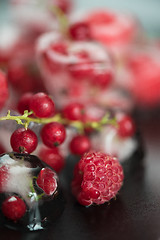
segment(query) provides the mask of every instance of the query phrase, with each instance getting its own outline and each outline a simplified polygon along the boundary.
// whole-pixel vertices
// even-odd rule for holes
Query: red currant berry
[[[30,106],[30,100],[33,95],[33,94],[29,92],[24,94],[23,94],[20,99],[18,103],[18,104],[17,108],[20,113],[20,114],[24,114],[25,109],[26,110],[30,111],[29,104]]]
[[[53,116],[55,113],[55,107],[54,103],[50,97],[46,94],[42,92],[40,92],[38,93],[33,95],[30,100],[29,106],[30,110],[32,110],[33,111],[35,116],[41,118],[45,118]]]
[[[49,123],[45,125],[44,125],[41,131],[41,136],[43,143],[47,146],[52,148],[53,147],[60,145],[65,140],[66,134],[65,127],[61,124],[57,122],[51,122],[53,123]]]
[[[59,152],[58,148],[57,147],[53,148],[48,148],[44,147],[40,150],[39,154],[39,158],[44,162],[54,169],[57,173],[61,171],[64,166],[65,162],[63,157]]]
[[[26,206],[23,200],[17,196],[11,196],[7,198],[2,204],[2,211],[4,215],[5,216],[11,220],[16,221],[23,217],[26,212]]]
[[[71,120],[82,120],[84,112],[84,105],[80,103],[77,103],[73,102],[75,103],[70,103],[64,107],[63,111],[62,112],[63,116],[68,119]]]
[[[121,137],[130,137],[134,135],[135,133],[135,128],[136,130],[135,124],[131,117],[126,115],[124,116],[119,120],[118,121],[118,135]]]
[[[70,145],[70,149],[71,153],[79,155],[83,155],[84,153],[89,151],[91,147],[91,143],[88,137],[84,135],[78,135],[76,136],[71,140]]]
[[[13,149],[13,151],[18,152],[30,153],[32,152],[36,149],[38,142],[38,140],[36,135],[32,130],[23,128],[18,128],[20,129],[15,130],[11,136],[10,142]]]
[[[78,22],[73,24],[72,24],[69,29],[69,33],[70,35],[73,40],[78,40],[82,41],[85,40],[89,40],[91,38],[90,33],[90,31],[87,23],[85,22]]]
[[[51,169],[47,168],[43,168],[40,172],[37,179],[37,184],[47,195],[51,195],[56,191],[57,187],[57,177],[56,173],[54,173]]]

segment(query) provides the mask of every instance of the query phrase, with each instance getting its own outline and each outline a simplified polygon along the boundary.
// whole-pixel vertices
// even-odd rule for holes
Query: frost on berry
[[[37,184],[45,193],[45,194],[49,195],[53,195],[55,192],[57,188],[57,177],[56,173],[51,170],[52,169],[47,168],[43,168],[40,172],[37,179]]]
[[[124,176],[122,167],[117,159],[107,154],[99,152],[89,152],[84,155],[76,166],[74,172],[74,177],[72,183],[72,191],[75,196],[80,204],[87,206],[94,204],[102,204],[109,201],[116,196],[122,185]]]

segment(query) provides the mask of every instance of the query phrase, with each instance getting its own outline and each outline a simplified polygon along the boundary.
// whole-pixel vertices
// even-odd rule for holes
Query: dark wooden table
[[[143,118],[137,120],[140,131],[143,144],[143,148],[140,147],[131,158],[124,165],[125,179],[124,184],[116,200],[113,200],[108,204],[86,208],[77,204],[70,191],[70,182],[72,178],[72,172],[75,161],[72,157],[68,159],[66,167],[62,174],[61,179],[64,195],[66,202],[65,209],[62,215],[53,224],[51,228],[45,231],[30,233],[25,233],[11,230],[4,228],[0,228],[0,240],[75,240],[89,240],[115,240],[113,239],[134,240],[160,240],[160,123],[160,114],[157,113],[151,117],[143,116]]]

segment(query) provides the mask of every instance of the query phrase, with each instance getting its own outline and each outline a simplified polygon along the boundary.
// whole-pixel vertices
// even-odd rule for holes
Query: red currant
[[[70,145],[70,151],[74,154],[83,155],[84,153],[89,151],[91,147],[91,143],[88,137],[84,135],[78,135],[76,136],[71,140]]]
[[[46,94],[42,92],[40,92],[38,93],[33,95],[30,100],[29,107],[34,113],[34,114],[36,117],[45,118],[53,116],[55,113],[55,107],[54,103],[50,97]]]
[[[52,148],[53,147],[60,145],[65,140],[66,134],[65,127],[61,124],[57,122],[51,122],[53,123],[49,123],[45,125],[44,125],[41,131],[41,136],[43,143],[47,146]]]
[[[70,103],[64,107],[63,111],[62,112],[64,117],[70,120],[82,120],[84,112],[84,106],[83,104],[74,102],[75,103]]]
[[[11,196],[9,197],[5,200],[4,201],[2,204],[2,211],[4,215],[5,216],[10,219],[14,221],[16,221],[23,217],[26,212],[26,205],[22,199],[17,196]]]
[[[21,113],[19,114],[24,114],[25,109],[26,110],[30,111],[29,104],[30,106],[30,100],[33,95],[33,94],[29,92],[24,94],[23,94],[20,99],[18,103],[18,107],[17,105],[18,111]]]
[[[119,120],[118,121],[118,135],[121,137],[130,137],[134,135],[135,133],[135,124],[131,117],[126,115],[124,116]]]
[[[103,72],[98,73],[100,72],[94,72],[92,80],[93,84],[96,84],[94,85],[98,86],[102,88],[105,88],[109,86],[113,78],[112,73],[108,71],[101,71]]]
[[[40,159],[54,169],[57,173],[61,171],[64,166],[65,162],[63,157],[59,152],[58,148],[57,147],[51,148],[42,147],[39,153],[39,155]]]
[[[43,168],[40,172],[37,179],[37,184],[47,195],[51,195],[56,191],[57,187],[57,176],[51,169],[47,168]]]
[[[52,49],[50,50],[52,50],[63,55],[67,55],[68,54],[67,51],[67,45],[66,44],[62,42],[60,42],[52,44],[50,48]]]
[[[12,133],[10,141],[11,145],[13,149],[13,151],[18,152],[22,152],[29,153],[33,152],[36,148],[38,143],[38,139],[36,135],[32,130],[23,128],[19,128]]]
[[[90,31],[87,23],[85,22],[79,22],[72,24],[69,29],[69,33],[72,39],[77,40],[83,41],[84,40],[89,40],[91,38],[90,35]]]

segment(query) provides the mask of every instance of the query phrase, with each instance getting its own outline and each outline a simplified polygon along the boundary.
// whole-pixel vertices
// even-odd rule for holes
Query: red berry
[[[77,103],[73,102],[75,103],[70,103],[64,107],[63,111],[62,112],[63,116],[68,119],[71,120],[82,120],[84,112],[84,105],[80,103]]]
[[[48,148],[44,147],[40,149],[39,155],[40,159],[54,169],[57,173],[61,171],[64,166],[65,162],[63,157],[59,152],[57,147],[53,148]]]
[[[5,75],[1,70],[0,72],[0,109],[3,107],[8,97],[8,90],[7,81]]]
[[[66,134],[65,127],[61,124],[57,122],[51,122],[53,123],[49,123],[45,125],[44,125],[41,131],[41,136],[43,143],[47,146],[52,148],[53,147],[60,145],[65,140]]]
[[[10,142],[13,149],[13,151],[18,152],[22,152],[29,153],[33,152],[36,148],[38,143],[38,140],[36,135],[32,130],[23,128],[18,128],[20,129],[15,130],[11,136]]]
[[[5,216],[11,220],[16,221],[23,217],[26,212],[26,206],[23,200],[17,196],[10,196],[12,197],[8,197],[2,204],[2,211]]]
[[[19,114],[24,114],[25,109],[26,110],[30,111],[29,104],[30,106],[30,100],[33,95],[33,94],[29,92],[24,94],[23,94],[20,99],[18,103],[18,107],[17,105],[18,111],[21,113]]]
[[[46,94],[42,92],[40,92],[38,93],[33,95],[30,100],[29,106],[30,110],[32,110],[33,111],[35,116],[41,118],[45,118],[53,116],[55,113],[55,107],[54,103],[50,97]]]
[[[63,42],[57,42],[59,43],[55,43],[50,46],[51,50],[52,50],[63,55],[67,55],[68,54],[67,51],[67,45]]]
[[[47,195],[51,195],[56,191],[57,187],[57,177],[56,173],[54,173],[51,169],[47,168],[43,168],[40,172],[37,179],[37,184]]]
[[[96,72],[96,70],[93,74],[92,82],[97,86],[102,87],[100,88],[105,88],[109,86],[112,81],[113,77],[111,72],[108,71]]]
[[[130,137],[134,135],[135,133],[135,124],[131,117],[126,115],[123,116],[123,117],[118,120],[118,135],[121,137]]]
[[[82,41],[85,40],[89,40],[91,38],[90,35],[90,31],[87,23],[85,22],[77,22],[73,24],[72,24],[69,29],[69,33],[70,35],[73,40],[78,40]]]
[[[5,188],[6,183],[7,184],[9,177],[9,175],[8,170],[9,170],[7,165],[3,165],[0,169],[0,192],[3,192]]]
[[[74,154],[83,155],[84,153],[89,151],[91,147],[91,143],[88,137],[84,135],[78,135],[76,136],[71,140],[70,145],[70,151]]]
[[[110,200],[115,197],[117,193],[120,189],[122,185],[124,176],[122,167],[117,159],[111,156],[104,153],[98,152],[88,152],[83,156],[76,167],[74,173],[74,177],[72,183],[72,191],[75,196],[80,204],[87,206],[93,204],[102,204]]]

